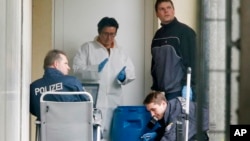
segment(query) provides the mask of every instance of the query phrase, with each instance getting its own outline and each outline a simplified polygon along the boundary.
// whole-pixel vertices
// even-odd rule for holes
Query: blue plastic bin
[[[116,108],[114,112],[113,117],[111,129],[111,141],[141,141],[140,137],[144,134],[147,129],[147,123],[149,122],[150,118],[151,117],[149,112],[146,110],[145,106],[120,106]]]

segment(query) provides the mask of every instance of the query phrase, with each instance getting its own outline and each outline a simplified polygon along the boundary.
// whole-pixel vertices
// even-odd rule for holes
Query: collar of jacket
[[[63,73],[58,70],[54,68],[46,68],[45,71],[45,75],[48,76],[63,76]]]
[[[176,17],[174,17],[173,22],[172,20],[169,24],[165,24],[161,23],[161,26],[164,28],[169,28],[176,24],[177,22],[178,24],[178,21]]]

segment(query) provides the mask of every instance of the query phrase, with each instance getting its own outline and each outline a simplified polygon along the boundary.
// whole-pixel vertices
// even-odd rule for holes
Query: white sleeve
[[[126,71],[126,79],[122,82],[121,82],[118,80],[120,84],[124,85],[127,84],[132,81],[135,80],[136,77],[134,64],[133,63],[131,59],[129,57],[125,52],[121,53],[123,54],[123,58],[122,61],[124,65],[125,67],[126,65],[125,73]]]
[[[89,49],[91,46],[91,44],[89,43],[84,43],[77,52],[73,59],[73,68],[74,74],[82,80],[99,80],[100,78],[100,74],[98,72],[98,64],[93,65],[89,63]]]
[[[136,76],[135,73],[135,69],[133,64],[130,58],[128,56],[126,60],[128,61],[125,62],[126,66],[127,66],[125,70],[126,74],[126,78],[124,82],[122,83],[126,84],[134,80],[135,80]]]

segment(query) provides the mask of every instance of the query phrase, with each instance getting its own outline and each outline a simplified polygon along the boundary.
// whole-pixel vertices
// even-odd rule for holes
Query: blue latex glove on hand
[[[157,134],[156,132],[149,132],[151,133],[146,133],[141,136],[142,141],[149,141],[155,138],[156,138]]]
[[[118,80],[122,82],[126,79],[126,72],[125,71],[126,67],[125,65],[119,73],[117,77]]]
[[[186,98],[187,92],[187,86],[185,86],[187,85],[183,86],[182,93],[182,97]],[[193,95],[192,88],[190,88],[190,100],[192,100]]]
[[[99,65],[98,68],[98,72],[101,72],[105,65],[108,61],[108,58],[104,59]]]

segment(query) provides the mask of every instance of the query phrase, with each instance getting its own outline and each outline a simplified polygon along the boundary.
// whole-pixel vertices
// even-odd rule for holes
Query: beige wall
[[[32,81],[33,81],[43,76],[43,61],[44,57],[48,50],[52,49],[52,0],[33,0],[32,3]],[[35,124],[34,126],[35,117],[33,116],[32,115],[30,124],[31,128],[31,141],[35,141]]]
[[[197,0],[173,0],[173,1],[175,8],[175,15],[179,21],[184,23],[188,25],[196,31],[197,31],[197,25],[198,27],[197,23],[198,19],[196,18],[198,17],[197,14],[198,14],[197,9],[197,2],[198,4]]]
[[[52,49],[52,35],[51,31],[52,25],[52,1],[50,0],[33,0],[32,21],[32,39],[33,37],[32,46],[32,80],[34,80],[42,76],[43,72],[43,61],[44,57],[48,50]]]

